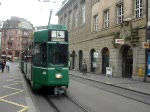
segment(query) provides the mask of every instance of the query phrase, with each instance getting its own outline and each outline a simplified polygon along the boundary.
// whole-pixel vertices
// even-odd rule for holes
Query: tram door
[[[127,78],[131,78],[132,76],[133,62],[133,53],[132,49],[131,49],[128,47],[127,46],[124,50],[123,55],[123,56],[122,60],[123,58],[122,63],[122,76]]]
[[[109,67],[109,52],[107,48],[104,48],[102,51],[102,74],[106,74],[106,67]]]

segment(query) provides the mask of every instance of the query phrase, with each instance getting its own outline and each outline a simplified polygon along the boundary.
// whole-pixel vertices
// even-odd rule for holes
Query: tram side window
[[[36,66],[40,66],[41,64],[41,57],[40,50],[40,46],[35,46],[35,47],[34,51],[35,49],[34,53],[35,51],[34,59],[34,63]]]
[[[41,62],[41,58],[40,53],[36,53],[35,56],[35,65],[40,66]]]
[[[42,60],[42,64],[46,64],[47,62],[47,46],[44,42],[44,44],[42,44],[41,48]]]
[[[42,44],[35,49],[38,49],[36,53],[35,54],[35,65],[40,66],[45,66],[47,62],[47,47],[46,43],[44,43]]]

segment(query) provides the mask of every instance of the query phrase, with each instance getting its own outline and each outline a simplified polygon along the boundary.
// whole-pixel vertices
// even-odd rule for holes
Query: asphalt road
[[[102,84],[96,82],[92,82],[88,80],[80,78],[77,78],[70,76],[70,84],[68,89],[67,90],[67,96],[69,96],[70,97],[89,112],[149,112],[150,110],[149,98],[150,96],[129,91],[130,90],[119,89],[108,85]],[[18,68],[18,63],[12,63],[11,67],[10,72],[5,71],[4,73],[0,73],[0,112],[16,112],[20,110],[20,111],[24,109],[25,110],[21,112],[54,112],[53,108],[51,106],[48,101],[43,95],[41,92],[33,92],[20,71],[19,66]],[[80,108],[76,105],[75,105],[69,100],[59,96],[52,96],[50,97],[53,101],[59,108],[63,110],[62,112],[78,112]],[[82,111],[81,107],[79,111]]]

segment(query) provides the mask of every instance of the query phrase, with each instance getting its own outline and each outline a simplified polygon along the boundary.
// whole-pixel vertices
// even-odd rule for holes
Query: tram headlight
[[[62,78],[62,74],[57,74],[54,76],[58,79]]]

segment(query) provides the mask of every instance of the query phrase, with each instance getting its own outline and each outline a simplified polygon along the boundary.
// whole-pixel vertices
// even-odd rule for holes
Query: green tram
[[[62,92],[68,88],[69,82],[69,78],[68,74],[69,68],[69,63],[68,36],[68,31],[67,31],[65,26],[63,25],[49,25],[47,29],[38,30],[34,32],[34,35],[32,43],[27,47],[25,51],[23,51],[21,56],[20,67],[24,74],[27,79],[31,84],[32,89],[39,89],[43,87],[48,87],[54,90],[54,94],[58,94],[58,92]]]

